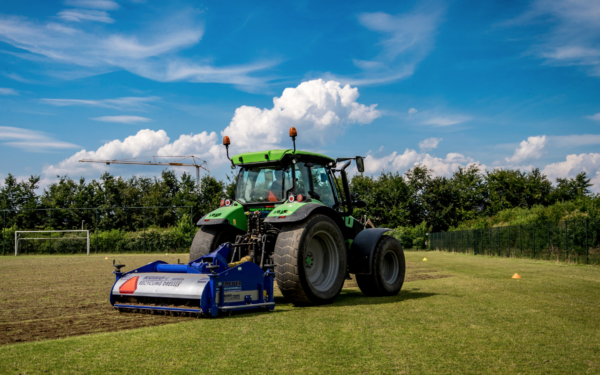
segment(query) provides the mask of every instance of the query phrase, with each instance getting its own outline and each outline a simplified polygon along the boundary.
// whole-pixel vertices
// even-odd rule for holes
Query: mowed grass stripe
[[[600,373],[600,309],[600,271],[598,267],[568,265],[528,260],[493,258],[459,254],[406,252],[407,259],[420,269],[424,267],[452,277],[408,282],[398,297],[365,298],[357,288],[345,289],[334,305],[300,308],[289,305],[279,298],[275,313],[240,314],[225,318],[180,321],[176,324],[10,345],[0,346],[0,372],[25,374],[45,371],[71,373],[268,373],[512,373]],[[516,271],[524,278],[518,280],[510,278]],[[429,262],[420,262],[426,255]]]

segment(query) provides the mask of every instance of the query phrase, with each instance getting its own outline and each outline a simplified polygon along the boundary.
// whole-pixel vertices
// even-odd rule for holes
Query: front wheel
[[[364,275],[356,274],[357,283],[361,291],[368,296],[393,296],[398,294],[403,284],[405,276],[405,259],[401,244],[393,237],[388,236],[383,236],[376,247],[373,256],[373,263],[370,275]]]
[[[332,219],[323,215],[316,215],[300,223],[284,227],[279,235],[275,246],[274,255],[276,278],[279,288],[284,296],[296,304],[323,304],[332,303],[340,293],[344,282],[347,265],[347,260],[344,240],[340,229]]]

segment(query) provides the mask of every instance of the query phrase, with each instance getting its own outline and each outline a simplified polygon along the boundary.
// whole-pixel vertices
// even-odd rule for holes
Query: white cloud
[[[0,88],[0,95],[19,95],[19,93],[15,90],[11,88]]]
[[[533,159],[539,159],[543,154],[544,149],[547,143],[547,138],[544,134],[544,136],[536,136],[528,137],[528,139],[521,142],[519,147],[515,151],[514,156],[505,158],[506,161],[510,163],[519,163],[526,160]]]
[[[96,9],[105,10],[115,10],[120,8],[119,4],[113,1],[107,0],[66,0],[63,4],[75,7],[84,8]]]
[[[219,141],[218,136],[215,132],[209,133],[205,131],[198,134],[182,135],[175,141],[162,147],[157,151],[157,155],[164,156],[180,156],[195,155],[205,159],[211,160],[212,163],[217,164],[222,163],[227,161],[224,148]]]
[[[230,136],[232,143],[231,148],[232,154],[246,151],[270,148],[291,147],[291,143],[288,137],[288,129],[293,126],[299,131],[298,139],[305,149],[320,147],[329,143],[339,135],[350,124],[368,124],[380,116],[374,105],[367,106],[356,102],[359,96],[358,89],[332,81],[315,80],[302,83],[295,88],[286,88],[280,97],[273,98],[273,109],[263,109],[247,106],[238,107],[229,125],[221,134]],[[94,159],[107,160],[156,155],[163,156],[181,156],[194,155],[215,165],[226,163],[225,151],[216,132],[182,135],[172,143],[164,130],[155,131],[146,129],[123,140],[112,140],[94,151],[82,150],[57,164],[45,168],[44,173],[50,176],[68,174],[92,175],[104,170],[102,165],[88,165],[77,162],[81,159]]]
[[[4,73],[5,76],[16,81],[22,82],[25,83],[37,83],[36,81],[30,80],[25,78],[18,74],[13,72],[14,73]]]
[[[120,115],[122,116],[104,116],[93,118],[92,119],[97,121],[108,122],[122,123],[129,124],[144,122],[148,122],[152,120],[144,117],[136,116]]]
[[[149,79],[160,81],[179,81],[226,83],[248,88],[263,86],[268,79],[251,76],[252,74],[274,65],[277,61],[268,61],[236,66],[214,66],[210,61],[197,58],[193,60],[177,56],[178,51],[191,47],[199,43],[204,33],[203,23],[195,19],[199,11],[186,10],[149,23],[153,26],[144,31],[130,32],[123,32],[117,29],[117,24],[109,25],[112,20],[104,10],[75,9],[61,11],[58,16],[66,20],[75,21],[68,26],[55,22],[36,22],[23,17],[0,16],[0,40],[27,52],[14,54],[15,56],[36,61],[42,56],[68,69],[68,74],[54,68],[45,72],[63,78],[107,73],[113,71],[124,70]],[[92,20],[106,23],[105,27],[95,27],[79,22],[83,20]]]
[[[45,176],[66,175],[76,176],[87,175],[95,176],[105,170],[105,165],[93,163],[80,163],[81,159],[104,160],[125,159],[152,156],[183,156],[194,155],[204,160],[224,162],[224,150],[216,144],[218,134],[204,132],[194,135],[183,135],[172,144],[165,130],[154,131],[149,129],[144,129],[133,135],[126,138],[122,141],[117,139],[107,143],[96,150],[88,151],[84,149],[55,165],[48,166],[44,170]]]
[[[94,21],[106,23],[113,23],[116,21],[110,17],[106,11],[90,10],[72,9],[70,10],[64,10],[58,13],[58,16],[62,19],[67,21],[80,22],[88,20],[89,21]]]
[[[359,95],[357,88],[353,88],[348,85],[342,87],[338,82],[318,79],[302,83],[297,88],[286,88],[280,97],[273,98],[274,105],[272,109],[261,109],[249,106],[243,106],[236,109],[234,116],[229,125],[221,134],[230,136],[234,152],[267,148],[282,144],[285,139],[286,149],[290,144],[287,140],[289,128],[293,126],[297,128],[299,134],[298,139],[305,145],[309,147],[317,147],[327,144],[344,130],[346,125],[354,123],[367,124],[381,116],[375,105],[366,106],[357,102]]]
[[[548,32],[535,35],[537,43],[532,46],[529,53],[543,59],[550,64],[562,66],[584,66],[590,76],[600,76],[600,49],[599,45],[600,37],[600,3],[596,0],[535,0],[527,12],[516,19],[509,21],[504,25],[523,25],[528,26],[535,22],[540,21],[550,25]]]
[[[69,106],[86,106],[124,110],[144,110],[150,106],[148,103],[156,101],[160,99],[159,97],[121,97],[123,98],[94,100],[70,99],[53,99],[45,98],[41,100],[47,104],[60,107]]]
[[[443,117],[439,116],[435,116],[426,119],[421,123],[424,125],[445,126],[449,126],[458,124],[464,122],[468,121],[472,118],[465,116],[449,116]]]
[[[368,155],[365,159],[365,172],[371,174],[379,173],[383,171],[392,172],[398,172],[403,173],[418,164],[424,165],[433,170],[433,174],[437,176],[449,176],[461,166],[466,166],[477,163],[471,158],[458,153],[448,153],[445,158],[438,158],[426,153],[418,153],[416,150],[406,149],[402,155],[395,152],[389,155],[381,157],[377,157],[373,155]],[[480,168],[484,169],[485,165]]]
[[[432,137],[419,142],[419,147],[422,151],[426,151],[431,150],[437,148],[440,141],[442,141],[442,138],[434,138]]]
[[[408,114],[410,115],[415,114],[419,111],[415,108],[411,108],[408,110]]]
[[[0,95],[19,95],[17,91],[11,88],[0,88]]]
[[[44,169],[44,174],[49,176],[62,175],[89,175],[91,171],[102,171],[104,170],[102,165],[91,163],[80,163],[79,160],[84,159],[107,160],[131,158],[135,157],[156,155],[158,150],[169,143],[169,138],[164,130],[155,131],[147,129],[139,131],[137,134],[126,138],[122,141],[118,140],[114,140],[103,145],[95,151],[87,151],[83,149],[70,157],[62,161],[56,165],[50,165]]]
[[[423,6],[411,12],[397,15],[391,15],[383,12],[363,13],[358,16],[359,23],[369,30],[380,34],[381,38],[377,45],[381,51],[369,60],[357,59],[353,61],[355,66],[363,71],[353,76],[332,78],[345,83],[356,85],[379,84],[393,81],[411,76],[420,62],[427,56],[433,47],[434,37],[441,20],[444,8],[440,3],[433,6]]]
[[[30,152],[47,152],[51,150],[76,148],[80,147],[74,144],[57,140],[42,132],[33,130],[14,127],[0,126],[0,141],[8,140],[10,142],[3,142],[2,145],[11,147],[15,147]]]
[[[593,120],[600,121],[600,113],[598,113],[590,116],[586,116],[586,118]]]
[[[545,174],[552,180],[554,180],[558,177],[564,178],[565,177],[574,177],[578,174],[583,171],[587,172],[588,176],[592,178],[592,182],[594,185],[591,189],[596,192],[600,192],[600,153],[593,153],[585,154],[578,154],[567,155],[565,161],[547,165],[542,171]]]

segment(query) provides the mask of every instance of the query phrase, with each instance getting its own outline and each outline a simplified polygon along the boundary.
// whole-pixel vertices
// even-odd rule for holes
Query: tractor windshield
[[[236,199],[241,203],[279,202],[284,200],[284,192],[292,186],[291,167],[284,168],[279,165],[275,166],[253,167],[247,167],[243,168],[238,176],[236,194]]]
[[[295,194],[301,194],[306,196],[310,188],[309,168],[305,163],[299,162],[293,167],[291,164],[287,166],[275,165],[251,167],[244,167],[238,176],[236,194],[236,200],[243,204],[246,203],[279,202],[286,200],[285,192],[293,186],[292,178],[293,168],[295,168],[296,190]],[[329,191],[325,193],[321,192],[320,188],[321,182],[314,186],[324,198],[329,198],[333,201],[331,185],[327,184]],[[320,180],[329,182],[326,175],[324,167],[317,167]],[[325,201],[327,205],[329,201]]]

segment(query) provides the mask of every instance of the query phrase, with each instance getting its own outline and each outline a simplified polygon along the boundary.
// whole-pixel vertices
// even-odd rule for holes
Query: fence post
[[[146,247],[146,243],[145,226],[145,206],[143,209],[143,253],[145,254]]]
[[[567,236],[568,230],[568,220],[565,220],[565,248],[566,256],[565,261],[569,260],[568,259],[568,234]]]
[[[535,259],[535,223],[533,223],[533,254],[532,258]]]
[[[99,219],[98,214],[98,210],[96,207],[95,212],[95,216],[96,218],[95,223],[96,241],[95,252],[97,255],[98,251],[99,243],[98,222]]]
[[[51,254],[52,248],[52,233],[49,233],[50,236],[49,245],[50,243],[49,254]],[[49,210],[50,224],[50,230],[52,230],[52,209]],[[27,255],[28,253],[28,247],[27,249]]]
[[[500,255],[500,227],[497,227],[497,251],[499,257]]]
[[[509,258],[511,253],[510,248],[510,226],[508,226],[508,256]]]
[[[550,259],[551,253],[550,235],[549,226],[549,222],[547,222],[547,233],[548,251],[548,259]]]
[[[520,252],[522,256],[522,227],[520,223],[519,228],[519,235],[520,251]]]
[[[586,216],[585,223],[585,227],[586,245],[586,263],[589,264],[589,255],[588,238],[588,219]]]
[[[533,223],[533,259],[535,259],[535,223]]]

